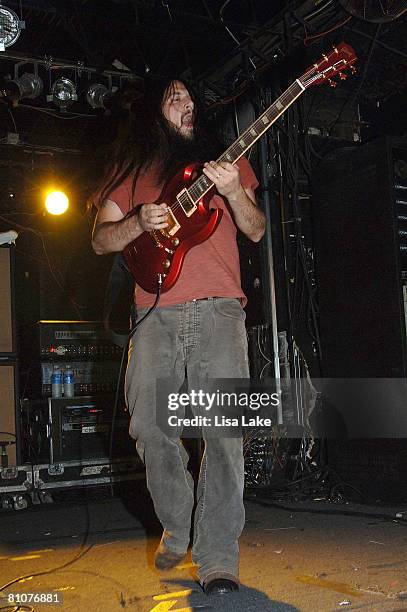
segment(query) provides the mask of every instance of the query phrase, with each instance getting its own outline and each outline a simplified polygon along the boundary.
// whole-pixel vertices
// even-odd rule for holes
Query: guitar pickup
[[[191,198],[186,188],[180,192],[177,196],[177,200],[184,212],[187,217],[191,216],[197,208],[196,204]]]

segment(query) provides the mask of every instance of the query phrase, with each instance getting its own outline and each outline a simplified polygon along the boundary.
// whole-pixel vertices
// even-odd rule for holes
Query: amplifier
[[[91,359],[93,360],[114,359],[120,360],[122,349],[110,341],[104,328],[102,322],[92,321],[38,321],[38,342],[42,361],[45,359],[55,361],[63,360],[67,361]]]
[[[120,365],[119,361],[96,361],[93,357],[86,361],[58,361],[58,365],[62,371],[69,365],[74,373],[74,396],[104,393],[112,393],[115,391],[119,374],[119,369]],[[47,397],[51,396],[51,377],[55,361],[41,361],[41,397]]]
[[[74,395],[78,396],[111,393],[115,392],[119,371],[122,349],[110,341],[101,321],[41,321],[37,323],[35,331],[29,334],[29,330],[25,330],[22,354],[26,371],[30,374],[29,379],[24,386],[27,396],[31,399],[51,396],[51,377],[54,365],[58,365],[62,371],[70,364],[75,379]]]
[[[112,395],[94,397],[90,396],[68,399],[48,398],[48,428],[50,459],[51,463],[62,461],[108,457],[114,399]],[[129,417],[125,407],[119,403],[119,408],[116,416],[113,437],[113,456],[135,455],[134,443],[128,434]]]

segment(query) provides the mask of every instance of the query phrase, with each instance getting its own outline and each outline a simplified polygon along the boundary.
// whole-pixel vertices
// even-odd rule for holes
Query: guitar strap
[[[134,280],[126,265],[121,252],[115,255],[106,286],[104,298],[103,315],[103,320],[104,328],[107,333],[110,340],[115,344],[123,348],[127,345],[130,328],[123,334],[123,330],[115,331],[112,327],[111,316],[116,307],[120,305],[120,312],[124,314],[133,327],[136,317],[136,308],[134,302]]]

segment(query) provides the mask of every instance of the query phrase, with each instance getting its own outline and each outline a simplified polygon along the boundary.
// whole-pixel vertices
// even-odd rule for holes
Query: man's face
[[[194,105],[189,93],[184,84],[179,81],[174,81],[168,89],[162,105],[162,111],[164,116],[171,125],[175,129],[185,138],[190,139],[193,137],[193,125],[194,117],[193,115]]]

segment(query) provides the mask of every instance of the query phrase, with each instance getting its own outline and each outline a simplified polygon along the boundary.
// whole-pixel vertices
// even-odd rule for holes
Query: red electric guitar
[[[162,292],[168,291],[176,282],[180,274],[184,259],[189,250],[209,238],[216,229],[221,219],[222,213],[220,209],[209,209],[209,204],[215,189],[214,183],[203,174],[196,178],[198,165],[194,164],[181,171],[167,183],[157,201],[169,204],[168,227],[164,229],[145,232],[126,246],[123,252],[127,264],[137,283],[146,291],[156,294],[158,286],[158,278],[162,280]],[[347,44],[341,43],[329,54],[325,55],[290,86],[217,160],[235,163],[270,127],[301,94],[310,86],[327,82],[333,86],[337,84],[330,78],[338,73],[341,79],[346,78],[344,71],[353,65],[357,59],[354,50]]]

